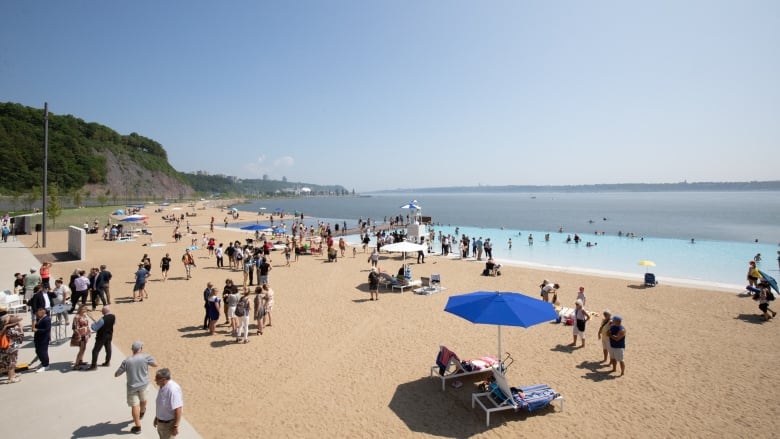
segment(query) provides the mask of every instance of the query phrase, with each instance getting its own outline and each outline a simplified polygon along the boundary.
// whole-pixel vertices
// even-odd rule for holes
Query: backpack
[[[245,298],[241,298],[243,299],[240,299],[236,306],[235,313],[234,311],[235,316],[239,317],[243,317],[246,313],[246,309],[247,301]]]
[[[775,299],[775,297],[773,293],[772,293],[770,289],[767,289],[766,298],[767,301],[774,301]]]

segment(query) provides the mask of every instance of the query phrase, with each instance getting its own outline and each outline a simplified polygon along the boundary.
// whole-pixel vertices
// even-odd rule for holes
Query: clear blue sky
[[[0,7],[0,99],[41,108],[46,100],[51,111],[101,123],[125,134],[135,132],[159,141],[167,150],[171,164],[180,171],[202,170],[248,178],[262,177],[338,185],[357,190],[463,185],[539,185],[656,182],[777,180],[780,157],[780,1],[424,1],[323,0],[319,1],[122,1],[86,0],[82,1],[4,1]]]

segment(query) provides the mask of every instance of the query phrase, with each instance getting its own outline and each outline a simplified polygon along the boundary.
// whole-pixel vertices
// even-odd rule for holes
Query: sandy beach
[[[595,437],[775,437],[771,421],[780,408],[773,376],[779,359],[774,342],[780,334],[780,321],[762,322],[757,303],[741,293],[665,285],[644,289],[641,278],[623,279],[504,266],[501,277],[480,277],[484,263],[429,255],[424,264],[413,264],[414,278],[440,273],[445,291],[427,296],[381,290],[379,301],[369,301],[367,278],[370,266],[362,250],[329,264],[324,256],[304,256],[286,268],[282,253],[273,252],[269,282],[276,293],[272,327],[246,344],[235,344],[228,326],[220,326],[213,337],[201,328],[203,317],[202,292],[209,280],[221,289],[227,277],[241,283],[242,272],[218,268],[204,247],[194,252],[198,266],[188,281],[180,260],[191,239],[173,242],[173,226],[162,221],[162,214],[146,209],[153,242],[165,244],[151,247],[146,236],[131,242],[104,242],[99,235],[87,235],[88,260],[54,263],[52,277],[68,277],[76,267],[86,269],[105,263],[113,274],[111,289],[117,323],[113,342],[129,351],[132,341],[140,338],[162,366],[168,367],[185,392],[185,417],[205,439],[234,435],[281,437],[404,437],[420,435],[450,437]],[[588,310],[600,313],[605,307],[622,316],[627,329],[626,376],[607,373],[597,332],[600,319],[590,320],[585,348],[570,348],[572,327],[553,323],[526,328],[504,327],[501,348],[515,359],[506,374],[512,386],[548,383],[565,397],[564,411],[551,407],[530,414],[503,412],[492,416],[487,428],[483,411],[470,408],[476,379],[463,378],[463,387],[441,390],[440,381],[428,377],[440,345],[446,345],[463,359],[497,354],[497,327],[476,325],[443,311],[448,296],[480,290],[518,291],[536,298],[543,278],[560,283],[559,302],[572,307],[579,285],[586,288]],[[188,218],[199,244],[204,232],[225,243],[251,236],[222,226],[223,210],[209,207]],[[148,288],[151,299],[132,304],[133,273],[144,253],[148,253],[154,263]],[[47,249],[31,248],[40,260],[67,249],[66,231],[49,232]],[[395,274],[402,262],[400,255],[382,255],[379,268]],[[162,283],[158,262],[168,252],[173,260],[169,279]],[[36,236],[18,236],[30,247]],[[215,232],[209,234],[210,217],[215,216]],[[118,394],[112,403],[124,405],[124,395]],[[255,214],[242,213],[243,220],[255,220]]]

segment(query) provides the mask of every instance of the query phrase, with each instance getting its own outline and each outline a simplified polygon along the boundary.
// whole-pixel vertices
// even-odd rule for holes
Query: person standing
[[[215,250],[217,268],[223,268],[224,266],[224,258],[223,243],[220,243],[216,249]]]
[[[171,379],[171,374],[169,368],[161,368],[155,376],[155,382],[160,388],[156,400],[156,416],[154,421],[154,425],[157,430],[160,439],[168,439],[179,434],[179,428],[182,417],[183,409],[183,394],[181,388],[176,382]]]
[[[54,316],[56,317],[56,325],[64,324],[69,326],[69,319],[65,304],[71,295],[70,289],[64,285],[64,282],[62,278],[58,278],[55,282],[55,288],[53,291],[54,295],[51,302],[53,310],[63,310],[59,312],[54,312]],[[57,308],[58,304],[62,307]]]
[[[203,330],[209,329],[208,328],[210,320],[209,315],[209,301],[213,287],[213,282],[208,282],[206,287],[203,292],[204,307],[205,313],[203,324]]]
[[[86,306],[86,303],[89,286],[89,281],[85,274],[85,270],[77,269],[73,282],[71,302],[72,306],[70,312],[73,313],[78,305],[79,299],[82,306]]]
[[[36,357],[40,359],[41,365],[36,371],[38,373],[45,372],[49,365],[48,347],[50,342],[51,334],[51,320],[45,308],[38,308],[36,312],[36,320],[32,329],[34,333],[34,344]]]
[[[492,250],[492,245],[493,245],[490,239],[491,238],[487,238],[484,243],[483,245],[486,256],[489,259],[493,257]]]
[[[584,307],[586,303],[585,288],[581,286],[580,285],[576,300],[580,300],[582,303],[583,307]]]
[[[263,285],[269,283],[268,277],[270,269],[271,271],[271,266],[267,258],[263,257],[262,261],[259,266],[259,275],[258,284]]]
[[[30,273],[24,278],[24,298],[25,302],[30,300],[34,292],[34,287],[42,283],[42,279],[38,271],[38,267],[32,267],[29,269]]]
[[[160,264],[161,272],[163,278],[163,282],[167,280],[168,274],[170,267],[171,257],[170,259],[169,253],[166,253],[164,257],[161,260]]]
[[[758,280],[762,278],[762,277],[759,271],[756,267],[756,263],[753,261],[749,261],[749,268],[747,274],[747,280],[750,286],[754,287],[758,287]]]
[[[611,314],[609,310],[606,309],[602,312],[603,318],[598,334],[598,337],[602,343],[603,353],[604,357],[601,363],[607,363],[609,358],[608,356],[609,352],[610,344],[610,335],[609,331],[612,323]]]
[[[88,370],[97,370],[97,361],[100,350],[104,348],[106,353],[105,362],[100,365],[106,367],[110,366],[110,362],[112,354],[112,350],[111,346],[113,335],[113,330],[116,319],[110,310],[109,306],[105,305],[101,310],[103,316],[96,322],[91,325],[92,331],[96,333],[94,346],[92,352],[91,364]]]
[[[579,336],[582,342],[581,347],[585,347],[585,335],[586,323],[590,318],[589,314],[588,314],[583,307],[583,304],[581,300],[577,299],[575,302],[575,309],[574,313],[575,323],[573,326],[573,342],[568,346],[576,346],[577,337]]]
[[[215,334],[215,332],[217,323],[220,318],[220,309],[222,301],[217,294],[219,289],[212,287],[210,289],[210,295],[207,302],[207,312],[209,320],[208,328],[210,336]]]
[[[254,302],[254,317],[256,321],[257,329],[257,335],[262,335],[263,333],[264,322],[265,314],[265,301],[263,291],[263,287],[257,286],[254,291],[255,295]]]
[[[135,273],[135,283],[133,289],[133,302],[136,302],[136,295],[140,298],[139,302],[143,302],[144,298],[148,298],[148,294],[145,287],[147,280],[149,276],[149,272],[144,268],[143,263],[138,263],[138,269]]]
[[[73,331],[73,337],[71,340],[71,346],[75,346],[80,349],[76,355],[76,360],[73,364],[73,369],[77,370],[82,368],[80,367],[87,364],[84,361],[84,353],[87,349],[87,342],[92,333],[89,330],[89,318],[87,318],[87,305],[81,305],[79,308],[79,312],[73,319],[73,324],[70,326]],[[73,345],[77,340],[78,344]]]
[[[189,248],[185,250],[185,254],[182,257],[182,262],[184,265],[187,280],[191,279],[191,270],[195,265],[194,257],[191,253]]]
[[[370,255],[368,259],[368,262],[370,262],[372,268],[376,268],[378,264],[379,257],[379,253],[377,249],[375,248]]]
[[[370,298],[371,301],[378,300],[378,295],[379,275],[377,271],[376,267],[372,267],[368,277],[369,282]]]
[[[134,425],[131,429],[132,434],[141,434],[141,420],[145,414],[147,402],[147,389],[149,384],[148,371],[148,366],[157,367],[158,365],[155,359],[150,355],[143,352],[144,345],[142,341],[134,341],[131,347],[133,354],[125,359],[115,373],[116,378],[127,372],[127,403],[131,410]]]
[[[96,280],[96,287],[98,295],[100,298],[103,305],[104,306],[111,303],[110,296],[110,281],[112,278],[111,272],[107,270],[107,266],[104,264],[100,266],[100,271]]]
[[[612,318],[612,323],[609,330],[610,344],[610,363],[612,367],[611,372],[615,372],[618,361],[619,362],[621,371],[619,376],[623,376],[625,371],[624,355],[625,345],[626,329],[622,324],[622,318],[615,314]]]
[[[262,285],[264,293],[264,300],[265,316],[267,319],[268,324],[264,324],[264,326],[272,326],[272,312],[274,304],[274,291],[270,287],[268,283]]]
[[[47,261],[42,263],[39,271],[41,278],[41,283],[47,290],[51,290],[50,281],[50,273],[52,265],[50,262]]]
[[[0,334],[5,335],[8,339],[10,345],[6,348],[0,348],[0,370],[6,370],[8,378],[7,384],[17,383],[22,379],[15,374],[19,349],[24,341],[24,336],[22,322],[22,318],[18,316],[7,314],[8,309],[6,305],[0,305]]]
[[[249,327],[250,316],[251,308],[249,296],[250,291],[248,289],[244,289],[242,296],[239,300],[235,312],[238,323],[238,331],[236,335],[236,343],[238,343],[243,335],[243,343],[248,343]]]

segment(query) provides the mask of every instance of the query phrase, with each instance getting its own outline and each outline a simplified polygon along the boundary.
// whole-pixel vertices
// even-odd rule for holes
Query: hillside
[[[104,195],[110,198],[178,198],[194,195],[194,190],[168,162],[166,150],[159,143],[135,133],[121,135],[108,127],[95,123],[89,123],[70,115],[57,115],[49,113],[49,134],[48,175],[49,183],[57,186],[59,193],[73,193],[79,190],[86,195],[95,197]],[[42,186],[44,130],[44,110],[13,103],[0,103],[0,148],[4,151],[3,166],[4,172],[0,173],[0,194],[16,194],[29,192],[33,188]]]
[[[169,164],[166,151],[158,142],[135,133],[121,135],[112,129],[94,122],[86,122],[70,115],[56,115],[49,112],[49,135],[48,176],[50,185],[56,185],[58,193],[62,195],[79,193],[82,199],[87,198],[113,200],[176,199],[192,197],[197,194],[225,194],[251,196],[331,195],[350,195],[343,186],[260,179],[241,179],[234,177],[204,173],[180,173]],[[44,110],[13,103],[0,103],[0,148],[4,151],[3,170],[0,174],[0,195],[40,194],[42,183],[44,131]]]

